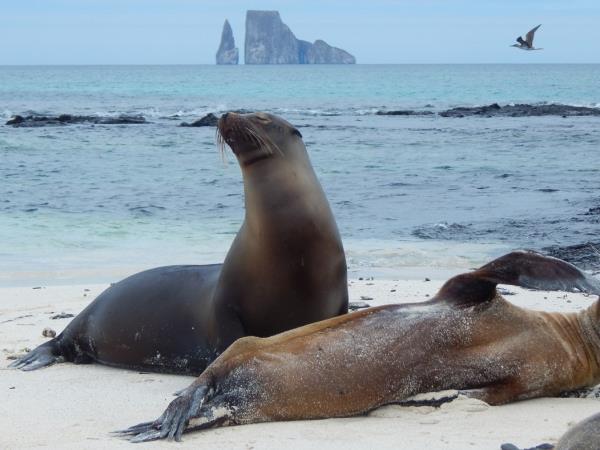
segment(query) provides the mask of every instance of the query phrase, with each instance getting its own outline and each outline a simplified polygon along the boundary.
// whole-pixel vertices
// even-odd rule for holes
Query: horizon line
[[[412,62],[390,63],[366,63],[344,64],[225,64],[221,65],[213,63],[29,63],[7,64],[0,64],[0,67],[49,67],[72,66],[90,67],[91,66],[211,66],[230,67],[241,66],[264,67],[269,66],[273,67],[280,66],[302,66],[306,67],[325,66],[337,66],[341,67],[354,66],[411,65],[600,65],[600,61],[596,62]]]

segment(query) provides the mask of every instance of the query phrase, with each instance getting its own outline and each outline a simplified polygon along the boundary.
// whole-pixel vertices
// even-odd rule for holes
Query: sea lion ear
[[[296,135],[301,138],[303,137],[299,130],[295,128],[292,129],[292,134],[295,135]]]

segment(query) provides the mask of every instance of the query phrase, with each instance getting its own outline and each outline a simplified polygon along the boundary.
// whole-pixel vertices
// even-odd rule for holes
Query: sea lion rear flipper
[[[491,300],[495,297],[497,284],[506,284],[541,290],[559,290],[571,292],[582,292],[600,295],[600,281],[588,276],[571,264],[556,258],[546,256],[530,251],[516,251],[505,255],[485,265],[473,272],[459,275],[447,281],[433,299],[467,306]]]
[[[10,368],[16,368],[25,371],[30,371],[51,365],[58,362],[62,362],[64,358],[60,354],[60,350],[56,338],[39,346],[9,365]]]

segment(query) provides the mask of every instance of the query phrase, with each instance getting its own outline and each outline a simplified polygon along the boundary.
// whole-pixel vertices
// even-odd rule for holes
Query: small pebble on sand
[[[48,327],[47,327],[43,329],[42,334],[45,337],[54,338],[56,335],[56,331]]]

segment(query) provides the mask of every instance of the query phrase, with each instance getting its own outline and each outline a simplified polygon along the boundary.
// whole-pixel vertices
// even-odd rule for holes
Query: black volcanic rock
[[[376,115],[397,116],[410,116],[417,115],[415,116],[429,115],[433,115],[435,112],[424,110],[425,111],[403,110],[380,110],[375,113]]]
[[[112,125],[127,124],[143,124],[147,123],[145,118],[142,116],[128,116],[122,115],[117,117],[93,118],[90,120],[83,120],[83,122],[91,122],[97,124],[108,124]],[[83,117],[82,115],[78,117]],[[75,121],[71,123],[76,123]]]
[[[213,126],[217,126],[218,122],[218,118],[212,113],[208,113],[208,114],[190,123],[183,122],[178,126],[185,127],[196,127]]]
[[[600,242],[585,242],[587,243],[565,246],[560,246],[556,245],[543,248],[541,251],[550,256],[562,259],[581,268],[594,270],[600,268]]]
[[[25,120],[23,116],[17,115],[16,115],[12,117],[6,122],[6,125],[13,125],[15,126],[21,124]]]
[[[223,27],[220,45],[216,55],[216,64],[221,65],[237,65],[239,60],[239,53],[238,49],[235,45],[232,29],[228,21],[226,19]]]
[[[62,114],[58,116],[29,115],[24,117],[19,115],[13,117],[6,122],[6,125],[11,125],[14,127],[32,127],[55,126],[86,123],[110,125],[119,124],[143,124],[147,123],[143,116],[131,116],[123,115],[115,117],[83,116],[67,114]]]
[[[246,17],[245,64],[355,64],[355,58],[345,51],[331,46],[319,39],[313,44],[307,41],[298,40],[288,26],[282,22],[278,11],[264,11],[248,10]]]
[[[558,104],[544,104],[538,105],[520,104],[501,106],[496,103],[490,105],[477,107],[462,107],[454,108],[438,113],[443,117],[467,117],[471,116],[494,117],[517,117],[540,116],[561,116],[565,117],[572,116],[600,116],[600,109],[596,108],[582,107]]]

